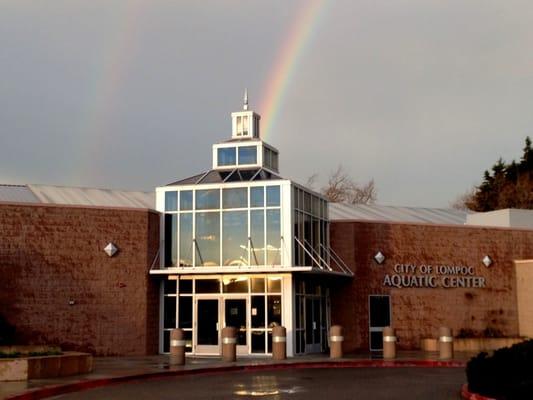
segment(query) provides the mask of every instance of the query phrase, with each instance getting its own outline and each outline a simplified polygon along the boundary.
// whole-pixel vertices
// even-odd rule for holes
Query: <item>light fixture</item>
[[[110,257],[112,257],[117,253],[118,249],[114,244],[110,242],[107,245],[104,249],[105,253]]]
[[[482,262],[486,267],[490,267],[492,265],[493,261],[490,256],[486,255],[482,260]]]
[[[374,260],[375,260],[377,264],[381,265],[385,260],[385,258],[384,254],[380,251],[378,251],[374,256]]]

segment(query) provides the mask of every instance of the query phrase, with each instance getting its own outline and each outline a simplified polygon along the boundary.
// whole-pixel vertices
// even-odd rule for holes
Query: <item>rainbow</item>
[[[321,17],[324,13],[326,2],[325,0],[311,0],[304,2],[305,6],[300,10],[289,30],[287,38],[283,43],[273,68],[262,92],[264,94],[259,108],[262,114],[262,135],[265,140],[272,134],[272,129],[276,122],[286,94],[297,67],[302,56],[309,45],[317,24]]]
[[[129,0],[123,7],[117,10],[117,22],[115,29],[106,42],[102,44],[102,56],[98,58],[103,61],[92,78],[91,91],[87,97],[88,101],[85,114],[78,129],[79,133],[78,137],[83,138],[79,146],[78,167],[71,171],[70,179],[73,184],[78,184],[78,181],[99,180],[98,176],[106,172],[99,167],[101,159],[102,149],[106,142],[106,136],[110,134],[110,121],[118,105],[117,102],[118,94],[123,86],[128,75],[128,69],[137,52],[138,37],[140,33],[139,19],[150,2],[146,0]]]

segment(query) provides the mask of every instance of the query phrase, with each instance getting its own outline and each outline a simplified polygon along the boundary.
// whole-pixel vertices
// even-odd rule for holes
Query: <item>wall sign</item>
[[[463,265],[435,265],[423,264],[419,265],[415,264],[395,264],[392,272],[385,275],[383,282],[383,286],[399,288],[482,288],[486,287],[486,278],[477,275],[474,267]]]

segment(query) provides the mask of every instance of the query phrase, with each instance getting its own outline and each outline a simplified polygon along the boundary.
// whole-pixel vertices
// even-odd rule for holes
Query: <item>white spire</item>
[[[244,110],[248,110],[248,97],[247,88],[245,88],[244,97],[243,111]]]

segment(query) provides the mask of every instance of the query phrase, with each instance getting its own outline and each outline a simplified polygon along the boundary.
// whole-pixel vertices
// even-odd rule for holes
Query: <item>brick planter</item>
[[[43,356],[30,357],[26,358],[0,359],[0,381],[21,381],[31,379],[40,379],[74,375],[88,373],[93,370],[93,356],[87,353],[70,352],[66,352],[61,355]]]

